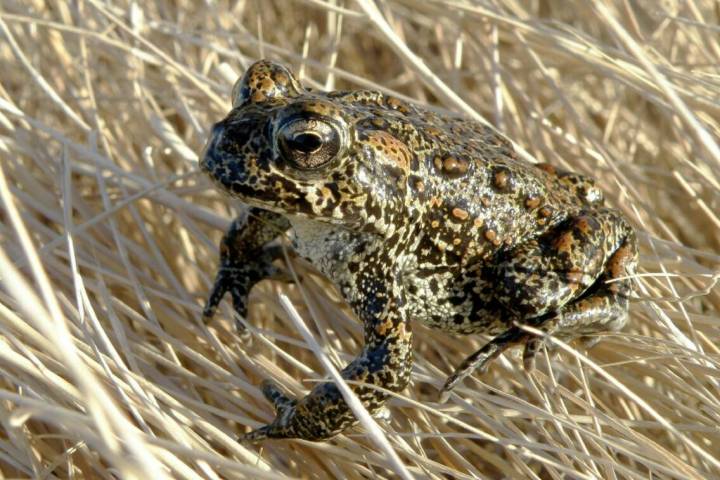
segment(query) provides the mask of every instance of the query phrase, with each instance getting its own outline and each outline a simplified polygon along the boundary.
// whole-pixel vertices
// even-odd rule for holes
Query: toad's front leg
[[[251,208],[246,214],[237,218],[231,223],[220,244],[220,260],[217,275],[203,311],[204,322],[210,321],[216,313],[217,308],[225,293],[230,293],[235,311],[244,318],[247,312],[247,298],[253,285],[266,278],[276,277],[279,271],[272,263],[277,254],[273,249],[269,249],[266,244],[283,234],[290,226],[288,220],[279,214],[257,208]],[[238,329],[244,328],[239,322]]]
[[[375,414],[380,410],[388,397],[387,393],[374,387],[396,392],[401,391],[409,382],[412,361],[411,332],[400,295],[389,296],[383,292],[388,290],[368,273],[359,283],[367,295],[354,306],[364,323],[365,345],[359,356],[343,369],[342,376],[370,413]],[[329,438],[356,424],[357,420],[336,385],[330,382],[318,384],[308,395],[297,401],[286,397],[270,382],[263,383],[263,394],[274,405],[277,415],[273,422],[242,436],[239,440],[254,442],[269,438],[298,438],[315,441]]]

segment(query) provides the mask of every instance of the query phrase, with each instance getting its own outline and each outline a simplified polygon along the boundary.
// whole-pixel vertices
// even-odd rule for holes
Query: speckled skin
[[[245,315],[248,292],[255,282],[277,273],[265,244],[292,227],[295,249],[333,281],[364,325],[365,345],[358,357],[341,372],[345,379],[398,392],[408,384],[412,363],[411,320],[457,334],[487,333],[496,337],[462,364],[443,387],[444,394],[476,368],[482,369],[508,346],[524,342],[528,364],[543,339],[526,334],[518,325],[526,323],[565,339],[621,328],[626,321],[631,280],[638,259],[635,233],[618,211],[604,207],[602,193],[590,179],[545,165],[535,166],[519,160],[508,140],[475,121],[441,115],[375,91],[312,92],[303,88],[285,67],[263,60],[252,65],[234,87],[232,112],[214,126],[200,165],[219,187],[253,207],[248,215],[233,222],[221,245],[221,267],[204,313],[209,320],[225,292],[231,292],[237,313]],[[262,390],[278,411],[274,422],[241,437],[251,442],[268,438],[326,439],[357,423],[334,383],[319,384],[302,400],[289,399],[267,381]],[[389,395],[368,386],[349,384],[371,413],[377,413]]]

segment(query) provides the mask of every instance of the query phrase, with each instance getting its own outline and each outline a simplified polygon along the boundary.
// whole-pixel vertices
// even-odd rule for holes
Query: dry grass
[[[223,306],[222,320],[207,328],[199,322],[200,307],[216,265],[216,244],[227,221],[243,207],[221,196],[197,170],[196,160],[211,124],[228,110],[228,93],[234,78],[253,60],[266,56],[290,64],[314,88],[376,87],[491,122],[525,149],[526,155],[597,177],[613,205],[623,210],[642,233],[642,266],[630,326],[587,353],[562,348],[558,356],[540,356],[536,372],[523,372],[515,352],[501,357],[486,375],[473,377],[446,405],[437,404],[437,390],[453,367],[487,340],[480,337],[454,337],[416,325],[416,360],[412,386],[391,402],[392,420],[381,427],[407,472],[419,478],[720,478],[719,291],[715,284],[720,273],[720,36],[718,3],[712,0],[516,1],[385,0],[380,2],[315,0],[196,1],[3,0],[0,4],[0,277],[0,469],[5,477],[66,478],[141,478],[392,477],[399,472],[386,452],[359,429],[325,443],[283,441],[250,448],[233,441],[237,433],[272,419],[271,409],[258,392],[259,380],[270,376],[299,396],[326,374],[281,298],[287,294],[335,366],[342,366],[359,348],[362,330],[326,282],[297,260],[292,267],[305,278],[301,288],[266,281],[252,292],[251,342],[232,333],[228,304]]]

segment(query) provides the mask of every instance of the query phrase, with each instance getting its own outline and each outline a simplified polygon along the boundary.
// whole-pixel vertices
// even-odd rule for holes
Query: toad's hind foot
[[[476,370],[480,373],[484,373],[491,362],[507,349],[528,337],[528,334],[518,327],[512,327],[496,337],[476,352],[465,359],[462,363],[446,381],[440,392],[440,402],[443,403],[447,401],[453,388]]]
[[[544,332],[542,336],[534,335],[515,326],[500,334],[465,360],[447,380],[440,393],[440,401],[445,402],[449,397],[451,390],[476,370],[483,374],[491,362],[506,350],[516,344],[524,342],[523,365],[526,371],[533,371],[535,356],[540,349],[548,344],[548,336],[552,335],[563,340],[569,340],[580,335],[584,338],[598,332],[619,330],[624,324],[627,317],[627,299],[622,299],[607,291],[601,291],[565,306],[560,312],[527,321],[528,325],[538,328]],[[590,342],[585,342],[585,346],[594,344],[595,338],[591,338]]]

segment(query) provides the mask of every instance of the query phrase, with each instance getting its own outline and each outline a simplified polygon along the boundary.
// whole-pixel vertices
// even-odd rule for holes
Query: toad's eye
[[[285,139],[285,143],[288,148],[293,151],[305,154],[309,154],[317,152],[323,145],[323,138],[314,132],[307,132],[305,133],[299,133],[291,138]]]
[[[299,169],[310,170],[318,168],[328,163],[337,157],[340,152],[342,144],[342,138],[338,126],[328,121],[317,118],[296,118],[289,119],[281,125],[276,135],[277,144],[283,157],[291,164]]]

